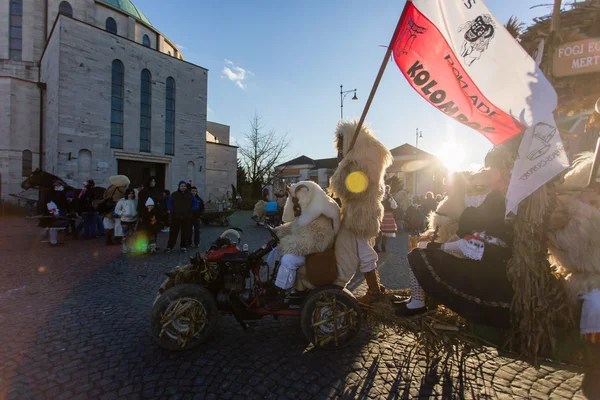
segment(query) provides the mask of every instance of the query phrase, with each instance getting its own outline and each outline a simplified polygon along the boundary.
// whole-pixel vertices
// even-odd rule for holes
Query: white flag
[[[501,143],[513,136],[525,131],[513,171],[507,197],[507,213],[516,211],[521,201],[569,166],[568,159],[552,114],[558,103],[557,94],[536,63],[498,20],[493,15],[482,0],[415,0],[407,3],[401,22],[402,28],[394,44],[394,59],[412,87],[439,110],[482,133],[495,144]],[[539,53],[543,53],[543,43],[539,44]]]
[[[569,161],[561,138],[552,115],[550,114],[545,122],[540,122],[526,130],[519,148],[518,158],[515,162],[507,195],[506,215],[511,212],[517,214],[519,203],[544,184],[569,167]]]

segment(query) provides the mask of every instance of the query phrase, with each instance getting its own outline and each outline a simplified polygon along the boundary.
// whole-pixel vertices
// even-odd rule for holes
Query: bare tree
[[[274,167],[280,163],[286,150],[290,144],[287,135],[277,136],[276,131],[272,129],[265,133],[265,126],[262,122],[262,117],[255,113],[250,119],[251,132],[245,135],[246,140],[244,145],[240,146],[239,150],[241,155],[242,163],[245,170],[247,178],[252,188],[252,197],[256,199],[262,197],[262,186],[273,181],[276,177],[274,173]]]

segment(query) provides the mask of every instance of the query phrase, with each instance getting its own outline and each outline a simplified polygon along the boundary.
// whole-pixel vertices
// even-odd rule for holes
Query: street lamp
[[[417,162],[415,173],[415,195],[417,195],[418,179],[418,170],[419,166]],[[422,134],[422,130],[421,132],[417,127],[416,132],[416,149],[418,149],[418,145],[420,137],[421,138],[423,138]],[[418,159],[418,153],[416,150],[415,153],[416,159]]]
[[[421,138],[423,138],[422,134],[422,130],[421,132],[417,127],[416,132],[416,147],[418,150],[418,145],[420,137]]]
[[[343,119],[343,101],[348,94],[352,92],[354,92],[354,97],[353,95],[352,100],[358,100],[358,98],[356,94],[356,89],[345,91],[343,91],[343,85],[340,85],[340,89],[341,109],[341,119]]]

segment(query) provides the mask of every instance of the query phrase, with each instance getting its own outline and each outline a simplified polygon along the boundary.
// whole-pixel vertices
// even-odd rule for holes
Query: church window
[[[123,147],[124,97],[124,68],[123,63],[119,60],[114,60],[112,63],[112,75],[111,98],[111,133],[110,138],[111,148],[117,148],[122,149]]]
[[[117,25],[115,20],[111,17],[110,17],[106,19],[105,28],[107,32],[117,35]]]
[[[22,153],[22,176],[24,177],[28,177],[31,175],[32,171],[32,152],[29,150],[24,150]]]
[[[141,100],[140,123],[140,151],[146,152],[150,152],[151,148],[151,72],[147,69],[143,69],[141,75]]]
[[[147,47],[151,47],[151,42],[149,36],[146,34],[145,33],[142,40],[142,44]]]
[[[59,5],[59,13],[62,14],[66,15],[70,17],[73,17],[73,12],[72,7],[69,2],[65,1],[62,1]]]
[[[165,154],[174,155],[174,142],[175,110],[175,82],[173,78],[169,77],[166,82],[166,103],[165,126]]]
[[[9,35],[9,58],[12,60],[22,60],[22,38],[23,32],[22,28],[23,14],[23,0],[10,0],[10,13],[9,20],[10,28]]]

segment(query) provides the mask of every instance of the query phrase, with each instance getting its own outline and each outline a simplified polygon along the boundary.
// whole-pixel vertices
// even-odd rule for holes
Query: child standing
[[[114,213],[120,217],[123,231],[123,254],[127,253],[128,247],[132,253],[134,250],[132,243],[135,231],[135,226],[138,219],[137,206],[137,202],[135,198],[135,194],[133,189],[130,188],[125,191],[125,197],[118,201]]]
[[[160,225],[160,212],[155,206],[153,199],[149,196],[145,204],[145,208],[141,212],[140,216],[141,228],[144,234],[144,236],[148,238],[148,248],[151,253],[155,253],[158,249],[156,243],[157,235],[161,228]]]

